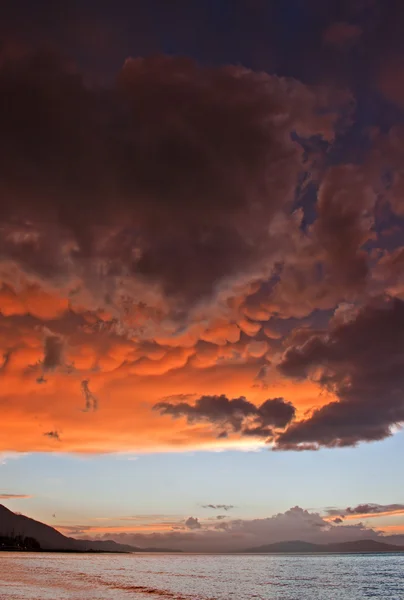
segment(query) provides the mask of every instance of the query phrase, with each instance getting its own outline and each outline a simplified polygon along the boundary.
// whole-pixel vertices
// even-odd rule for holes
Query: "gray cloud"
[[[404,510],[404,504],[391,504],[387,505],[373,504],[361,504],[354,507],[348,507],[346,510],[346,514],[366,514],[371,513],[375,514],[385,512],[390,512],[400,510]]]
[[[398,511],[404,511],[404,504],[390,504],[384,505],[372,503],[365,503],[353,507],[349,507],[341,509],[335,508],[327,510],[327,514],[331,515],[336,515],[339,517],[343,517],[349,515],[377,514],[384,513],[388,513]]]
[[[58,367],[63,363],[63,359],[64,341],[61,337],[54,335],[46,335],[44,343],[44,357],[42,362],[42,366],[45,372],[54,370]]]
[[[37,384],[44,384],[48,382],[44,375],[55,370],[63,365],[63,358],[65,342],[63,337],[52,333],[45,327],[44,348],[44,355],[43,360],[38,364],[42,370],[42,374],[36,378]]]
[[[164,415],[168,415],[174,418],[183,417],[187,418],[188,423],[201,422],[207,422],[221,428],[227,425],[233,432],[240,432],[245,436],[267,437],[273,434],[272,428],[283,428],[293,420],[295,413],[295,409],[292,404],[281,398],[268,399],[257,407],[243,397],[229,399],[224,395],[219,396],[203,396],[198,399],[192,405],[186,402],[159,402],[152,408]],[[219,436],[223,437],[223,432],[220,432]]]
[[[12,356],[13,350],[9,349],[3,353],[3,361],[1,365],[0,366],[0,373],[5,372]]]
[[[60,435],[58,431],[54,430],[54,431],[45,432],[43,435],[51,439],[53,439],[59,441],[60,441]]]
[[[186,528],[191,530],[200,529],[202,528],[202,526],[199,521],[198,518],[190,517],[185,521],[185,526]]]
[[[95,411],[98,407],[98,400],[96,396],[92,393],[89,387],[89,380],[83,380],[81,383],[81,390],[85,399],[85,405],[84,412],[87,412],[91,410]]]
[[[245,548],[283,541],[301,540],[316,543],[334,543],[364,539],[372,539],[395,543],[390,537],[385,538],[382,533],[366,527],[362,523],[356,524],[334,524],[323,519],[319,514],[310,512],[299,507],[294,507],[287,511],[267,518],[249,520],[245,519],[230,520],[225,523],[215,521],[211,525],[205,524],[202,529],[198,520],[191,517],[191,524],[197,527],[189,531],[179,530],[162,533],[145,534],[141,533],[117,533],[109,532],[103,537],[124,543],[131,544],[141,547],[151,547],[170,548],[187,551],[224,551],[241,550]],[[396,540],[397,545],[401,542]]]
[[[223,510],[228,511],[236,507],[234,505],[222,504],[208,504],[206,505],[202,505],[202,507],[206,509]]]

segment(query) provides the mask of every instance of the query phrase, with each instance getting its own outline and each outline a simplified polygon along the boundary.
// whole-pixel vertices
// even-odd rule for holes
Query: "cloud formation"
[[[295,409],[291,403],[285,402],[283,398],[268,399],[259,406],[254,405],[243,397],[230,399],[222,395],[220,396],[202,396],[192,405],[185,402],[176,403],[162,402],[155,404],[154,409],[164,415],[169,415],[174,418],[185,417],[190,424],[198,422],[208,422],[219,428],[239,432],[243,435],[261,437],[271,437],[274,428],[285,428],[295,416]],[[217,508],[225,508],[218,504]]]
[[[89,387],[89,381],[84,379],[81,383],[81,390],[85,399],[85,405],[84,412],[87,412],[91,410],[95,411],[98,407],[98,400],[94,394],[91,391]]]
[[[374,514],[385,512],[391,512],[400,510],[404,511],[404,504],[392,504],[388,505],[370,504],[362,504],[355,507],[349,507],[345,510],[347,514],[361,514],[376,513]]]
[[[21,494],[20,494],[0,493],[0,500],[7,500],[24,499],[28,499],[32,497],[31,495]]]
[[[214,69],[200,68],[188,59],[164,57],[127,59],[118,77],[116,87],[107,95],[101,90],[90,89],[68,63],[56,55],[45,52],[5,59],[0,72],[0,86],[5,102],[0,121],[4,132],[0,153],[3,159],[0,180],[12,201],[3,212],[4,235],[2,253],[32,276],[68,282],[73,271],[85,277],[88,286],[97,271],[108,282],[126,274],[157,286],[178,300],[198,300],[211,294],[218,281],[248,271],[274,250],[266,230],[277,211],[291,203],[299,173],[303,168],[301,147],[289,137],[293,130],[302,136],[321,135],[332,140],[335,117],[331,96],[326,89],[313,90],[293,80],[285,80],[234,67]],[[53,222],[53,234],[49,235],[45,222]],[[20,168],[25,169],[25,180],[16,177]]]
[[[60,441],[60,436],[59,432],[55,430],[56,431],[50,431],[46,432],[43,434],[44,436],[54,440]]]
[[[346,517],[351,518],[358,518],[375,516],[400,514],[404,514],[404,504],[392,504],[384,505],[372,503],[365,504],[360,504],[356,506],[343,509],[334,508],[326,511],[331,516],[337,515],[337,519],[341,520]]]
[[[169,547],[175,549],[187,551],[234,551],[282,541],[293,541],[300,540],[322,544],[352,541],[363,539],[388,540],[394,543],[392,539],[383,537],[383,533],[367,527],[361,523],[355,524],[335,524],[326,520],[317,513],[308,511],[296,506],[285,512],[267,518],[230,520],[225,522],[201,523],[197,518],[191,517],[187,520],[189,531],[175,529],[158,533],[130,532],[124,532],[114,531],[112,527],[108,532],[99,533],[98,537],[143,547]],[[86,532],[84,527],[81,535],[86,536],[91,535],[91,528]]]
[[[202,505],[203,508],[211,509],[216,510],[223,510],[228,511],[236,507],[234,505],[222,504],[208,504],[206,505]],[[219,517],[220,516],[216,517],[219,518]]]
[[[202,526],[199,521],[198,518],[190,517],[185,521],[185,527],[190,530],[201,529]]]
[[[0,346],[1,406],[6,416],[2,441],[5,450],[49,450],[49,439],[58,440],[62,449],[83,452],[201,447],[251,447],[268,442],[278,449],[314,449],[384,439],[404,420],[400,389],[400,303],[404,297],[401,252],[394,240],[384,244],[383,229],[401,228],[401,214],[403,137],[399,124],[385,130],[365,129],[366,148],[359,157],[339,150],[355,129],[355,98],[351,91],[330,81],[315,84],[234,65],[205,67],[180,56],[128,57],[114,79],[100,86],[61,52],[4,44],[0,50],[0,95],[5,101],[0,116],[0,191],[5,200],[0,208]],[[318,37],[326,54],[367,42],[369,33],[354,23],[358,15],[346,6],[319,23]],[[85,401],[84,412],[93,411],[91,423],[80,412],[80,392]],[[386,291],[391,297],[384,308],[374,300]],[[370,344],[377,336],[384,345]],[[106,399],[98,411],[98,397]]]
[[[328,332],[310,335],[302,345],[292,345],[286,351],[278,368],[286,375],[298,378],[312,377],[336,395],[339,399],[311,412],[310,417],[294,424],[284,433],[279,436],[277,443],[279,448],[292,449],[317,448],[321,446],[355,446],[358,442],[379,440],[391,435],[393,426],[404,422],[404,398],[400,391],[403,385],[403,359],[401,349],[404,339],[404,302],[396,298],[384,298],[357,309],[347,309],[338,313]]]
[[[63,356],[63,341],[60,337],[53,335],[48,335],[45,337],[44,348],[44,356],[42,364],[44,371],[51,371],[55,369],[62,364]]]
[[[334,22],[323,32],[323,39],[324,43],[341,47],[343,47],[349,44],[356,42],[361,35],[362,31],[359,26],[345,22]]]

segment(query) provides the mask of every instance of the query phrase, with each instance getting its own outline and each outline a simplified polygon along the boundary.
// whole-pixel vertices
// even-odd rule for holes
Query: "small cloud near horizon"
[[[299,540],[321,544],[373,539],[377,541],[385,541],[399,545],[401,537],[393,534],[397,532],[388,528],[372,528],[362,523],[345,523],[341,516],[331,520],[318,514],[296,506],[286,511],[266,518],[248,519],[230,519],[224,523],[222,519],[201,523],[197,517],[191,517],[170,526],[169,530],[151,531],[129,529],[125,531],[120,527],[109,526],[103,529],[98,527],[72,526],[71,532],[75,529],[78,535],[86,536],[90,535],[95,539],[111,539],[117,542],[142,547],[171,548],[186,551],[223,551],[240,550],[278,542]],[[225,515],[217,515],[225,518]]]
[[[228,511],[236,507],[234,505],[226,504],[205,504],[207,505],[202,505],[202,508],[208,509],[219,510],[223,510]]]
[[[404,504],[399,504],[399,503],[384,505],[373,503],[365,503],[352,507],[348,507],[343,509],[335,508],[331,508],[326,510],[327,515],[345,519],[358,519],[364,517],[368,518],[380,516],[385,516],[399,514],[404,514]]]
[[[29,499],[33,497],[32,495],[24,494],[1,493],[0,493],[0,500],[8,500],[25,499]]]

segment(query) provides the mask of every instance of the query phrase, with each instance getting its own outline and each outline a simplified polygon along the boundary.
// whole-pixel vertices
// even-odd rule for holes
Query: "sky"
[[[133,544],[197,550],[226,550],[297,538],[325,543],[370,537],[404,543],[404,501],[399,462],[404,450],[404,234],[404,39],[404,6],[400,0],[275,0],[72,1],[59,8],[51,1],[6,0],[0,28],[0,403],[2,418],[0,444],[0,502],[73,536],[106,538]]]

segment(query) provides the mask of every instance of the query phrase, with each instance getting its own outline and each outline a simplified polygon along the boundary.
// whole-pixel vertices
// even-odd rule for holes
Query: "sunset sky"
[[[0,503],[78,537],[104,537],[137,545],[181,548],[186,550],[240,548],[287,539],[327,542],[391,536],[404,543],[404,491],[400,466],[404,450],[404,21],[403,0],[129,0],[70,2],[5,0],[0,31]]]

